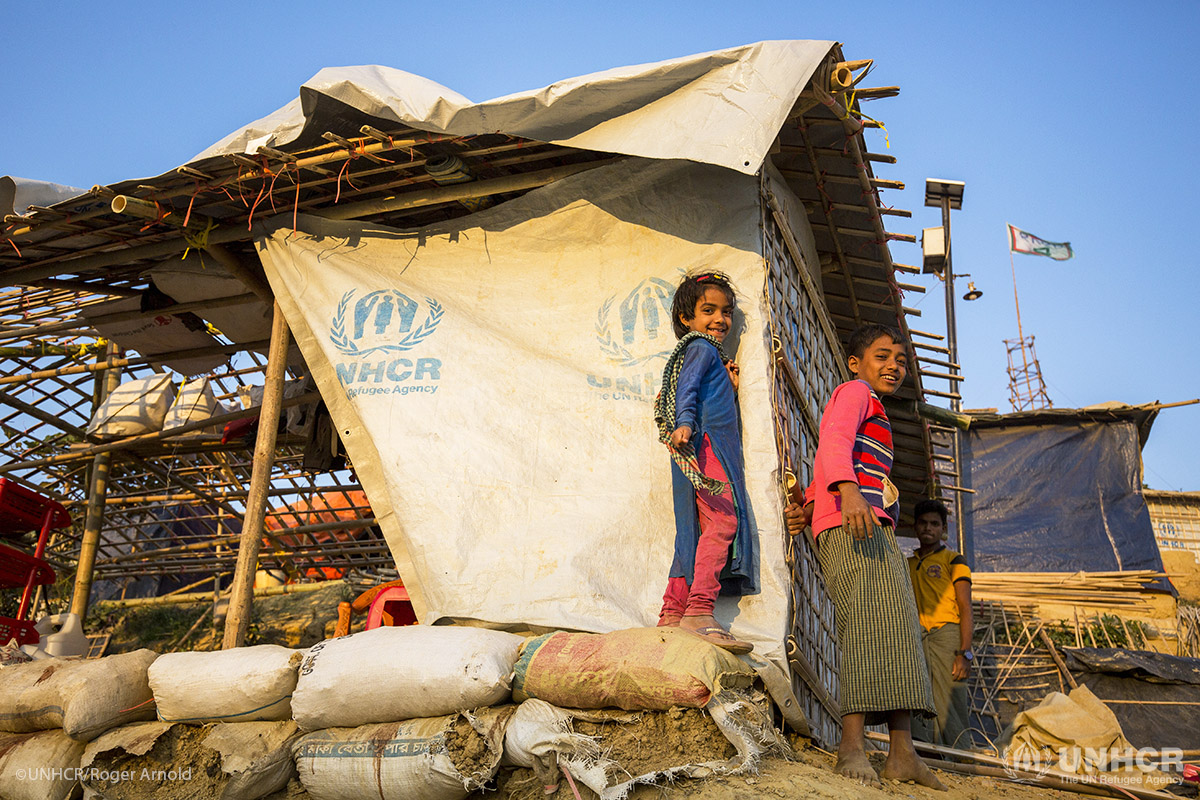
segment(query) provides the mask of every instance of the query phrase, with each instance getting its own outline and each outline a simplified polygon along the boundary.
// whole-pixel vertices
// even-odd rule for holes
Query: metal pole
[[[271,339],[264,385],[264,393],[246,506],[225,626],[222,649],[230,649],[244,645],[252,611],[253,585],[263,535],[266,504],[274,459],[290,335],[282,310],[277,300],[274,304]]]
[[[110,466],[112,456],[109,451],[95,455],[92,465],[85,516],[84,530],[82,536],[70,612],[79,616],[81,621],[86,618],[93,580],[94,567],[104,516]],[[119,366],[98,372],[97,376],[96,409],[118,385],[120,376]],[[106,359],[111,360],[117,353],[116,344],[109,342]]]
[[[949,360],[952,365],[949,369],[950,376],[959,376],[955,300],[954,277],[952,262],[950,199],[948,194],[943,194],[941,200],[942,220],[944,235],[945,267],[945,291],[947,334],[947,347],[949,351]],[[962,509],[963,501],[962,492],[955,495],[954,508],[957,549],[959,553],[965,553],[965,530]],[[964,482],[964,474],[961,453],[961,431],[957,428],[953,428],[953,455],[958,485],[962,486]],[[961,381],[951,380],[951,394],[956,395],[950,399],[951,411],[961,412]]]

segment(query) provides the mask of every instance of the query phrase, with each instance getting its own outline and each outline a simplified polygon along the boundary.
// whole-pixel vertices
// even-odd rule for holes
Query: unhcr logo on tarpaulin
[[[334,364],[338,379],[349,396],[383,394],[435,393],[437,387],[430,382],[440,380],[441,360],[436,358],[394,357],[395,353],[406,353],[423,344],[436,330],[444,314],[442,304],[427,296],[420,302],[396,290],[376,290],[356,297],[356,289],[344,293],[334,312],[329,333],[330,341],[339,352],[355,359]]]
[[[425,297],[427,312],[421,324],[414,330],[413,326],[420,303],[395,290],[379,290],[367,293],[352,304],[356,290],[350,290],[344,294],[337,307],[330,331],[330,340],[338,350],[348,355],[367,355],[377,351],[392,352],[409,350],[421,343],[434,332],[444,313],[442,306],[432,298]]]
[[[675,344],[671,315],[675,287],[667,281],[654,277],[644,279],[618,302],[619,295],[615,294],[605,300],[598,309],[595,327],[596,340],[604,360],[621,370],[620,374],[602,375],[588,374],[588,385],[604,392],[603,399],[634,399],[651,401],[661,376],[651,365],[657,359],[667,359]]]

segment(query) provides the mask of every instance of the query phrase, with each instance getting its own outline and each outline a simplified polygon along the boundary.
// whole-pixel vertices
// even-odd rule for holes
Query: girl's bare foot
[[[940,791],[948,790],[922,760],[916,755],[915,751],[892,747],[880,776],[885,779],[903,782],[913,782]]]
[[[860,748],[839,748],[837,761],[834,767],[835,773],[857,781],[865,785],[882,788],[882,783],[879,776],[871,765],[864,749]]]
[[[657,625],[659,627],[679,627],[683,615],[675,614],[665,614],[660,615]]]

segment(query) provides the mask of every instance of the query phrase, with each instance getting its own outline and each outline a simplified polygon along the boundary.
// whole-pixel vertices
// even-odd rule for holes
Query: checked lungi
[[[921,644],[919,620],[907,564],[899,549],[891,527],[876,527],[871,538],[855,540],[847,529],[838,527],[823,531],[817,536],[818,556],[825,582],[833,598],[840,651],[840,684],[839,703],[842,714],[866,713],[866,725],[884,724],[890,711],[907,710],[921,717],[936,714],[929,674]]]

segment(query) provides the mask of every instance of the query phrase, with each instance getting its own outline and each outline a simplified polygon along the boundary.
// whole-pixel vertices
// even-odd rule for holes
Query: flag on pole
[[[1014,252],[1046,256],[1059,261],[1067,260],[1073,257],[1073,251],[1069,242],[1060,243],[1050,242],[1019,229],[1009,223],[1008,228],[1010,243],[1010,250]]]

